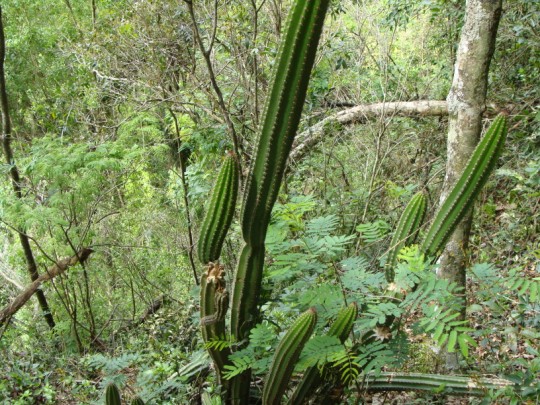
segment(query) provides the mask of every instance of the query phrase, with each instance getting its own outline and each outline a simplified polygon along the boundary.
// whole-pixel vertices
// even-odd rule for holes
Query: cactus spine
[[[321,384],[322,380],[322,376],[325,371],[326,367],[321,370],[316,366],[313,366],[306,370],[302,379],[287,403],[291,405],[306,403],[309,398]],[[358,314],[358,307],[356,303],[352,303],[341,310],[332,324],[329,329],[327,335],[337,337],[341,343],[344,343],[350,334]]]
[[[452,232],[471,206],[494,168],[496,164],[504,145],[507,133],[507,125],[505,116],[499,115],[491,125],[483,138],[476,147],[462,174],[441,206],[432,223],[421,247],[421,251],[425,253],[427,257],[435,258],[444,246]]]
[[[118,388],[115,383],[111,383],[107,385],[105,393],[105,404],[108,405],[121,405],[121,398],[120,393]]]
[[[311,308],[300,316],[286,333],[280,342],[275,352],[263,390],[263,405],[279,405],[293,371],[296,363],[305,344],[313,332],[316,323],[317,317],[315,309]]]
[[[389,283],[393,282],[395,274],[394,269],[397,262],[397,257],[400,250],[405,246],[414,243],[419,229],[423,222],[426,212],[427,205],[425,196],[423,192],[417,192],[412,198],[406,207],[399,220],[397,227],[390,244],[391,249],[388,255],[385,272],[386,279]]]
[[[234,154],[230,153],[225,159],[220,171],[210,199],[210,204],[202,226],[198,243],[198,252],[199,260],[204,264],[217,261],[220,255],[224,240],[233,218],[238,191],[239,175],[239,169],[238,162]]]

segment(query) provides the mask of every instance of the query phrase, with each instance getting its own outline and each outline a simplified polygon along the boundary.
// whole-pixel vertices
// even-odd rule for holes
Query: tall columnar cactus
[[[283,37],[277,62],[275,66],[273,84],[267,99],[256,153],[247,182],[242,213],[242,230],[245,241],[256,246],[263,245],[271,211],[278,194],[286,164],[299,123],[312,68],[329,1],[330,0],[298,0],[289,15],[288,27]]]
[[[257,318],[257,306],[260,293],[265,250],[264,241],[272,209],[278,194],[286,164],[299,123],[318,44],[330,0],[297,0],[289,14],[289,20],[283,38],[274,72],[272,85],[266,103],[257,147],[245,188],[241,219],[242,234],[245,244],[242,250],[235,274],[231,310],[231,334],[240,342],[246,342],[250,330]],[[202,227],[198,248],[199,260],[209,267],[201,282],[201,325],[203,337],[207,342],[215,338],[222,338],[224,334],[224,320],[228,302],[228,296],[217,262],[225,236],[232,220],[238,184],[238,169],[236,161],[232,155],[225,162],[218,178],[211,200],[207,216]],[[248,371],[232,379],[225,402],[247,403],[249,399],[250,372]],[[209,349],[210,354],[220,375],[227,360],[227,353]],[[289,349],[281,345],[280,353]],[[277,375],[271,374],[272,380],[278,378],[279,370]]]
[[[246,182],[241,217],[242,234],[245,242],[236,270],[234,281],[231,310],[231,333],[239,342],[246,342],[251,329],[258,317],[257,307],[261,288],[265,251],[264,242],[272,209],[278,194],[286,164],[299,123],[318,44],[330,0],[297,0],[289,13],[287,28],[284,33],[277,61],[275,65],[272,84],[267,99],[260,129],[257,150]],[[244,404],[249,401],[250,370],[247,371],[231,380],[231,393],[232,403]]]
[[[296,363],[305,344],[313,332],[317,319],[317,315],[315,309],[311,308],[300,316],[293,324],[283,337],[275,351],[271,366],[263,389],[263,405],[279,405],[284,392],[288,384]]]
[[[507,133],[507,127],[506,118],[500,114],[493,122],[484,136],[475,149],[462,174],[441,206],[432,223],[421,247],[421,251],[433,259],[437,256],[458,224],[472,204],[495,167],[504,145]]]
[[[292,405],[305,403],[320,385],[322,381],[322,374],[326,371],[327,367],[324,367],[321,371],[317,366],[313,366],[305,371],[302,379],[289,400],[288,404]],[[352,303],[341,310],[332,324],[329,329],[327,335],[337,337],[341,343],[344,343],[350,334],[358,314],[358,307],[356,303]]]
[[[297,0],[289,15],[288,27],[284,34],[273,76],[273,83],[266,102],[257,149],[246,184],[241,217],[242,232],[245,244],[236,272],[231,310],[231,333],[239,340],[245,339],[256,317],[256,307],[260,291],[264,254],[264,241],[272,209],[278,194],[286,164],[299,123],[312,67],[329,2],[329,0]]]
[[[220,256],[223,243],[233,218],[238,191],[239,173],[239,165],[235,155],[231,153],[224,160],[210,199],[210,204],[202,226],[198,244],[198,253],[200,261],[208,267],[201,279],[200,301],[201,327],[203,340],[207,343],[213,340],[224,339],[226,334],[225,318],[228,307],[229,297],[225,284],[223,267],[219,265],[218,260]],[[227,347],[222,350],[211,346],[208,350],[214,363],[220,384],[225,391],[227,383],[221,378],[224,366],[227,362],[230,351]]]
[[[220,171],[210,199],[210,203],[201,230],[198,243],[198,253],[199,259],[204,265],[218,260],[220,256],[222,247],[227,233],[233,218],[238,191],[239,175],[239,167],[237,159],[235,155],[230,153],[225,159]]]
[[[385,271],[386,278],[389,283],[393,282],[395,274],[394,270],[397,260],[397,256],[400,250],[405,246],[413,243],[417,237],[419,229],[425,217],[427,204],[424,192],[417,192],[412,198],[406,207],[399,220],[397,227],[390,244],[391,249],[388,254]]]

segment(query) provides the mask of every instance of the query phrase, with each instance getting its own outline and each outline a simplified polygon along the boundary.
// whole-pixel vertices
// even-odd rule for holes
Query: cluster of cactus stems
[[[330,0],[297,0],[290,12],[287,26],[280,49],[259,133],[258,145],[245,188],[241,216],[241,226],[244,243],[234,277],[231,304],[231,323],[230,334],[240,342],[246,342],[250,330],[258,318],[258,302],[261,288],[265,249],[264,242],[272,209],[278,194],[286,164],[299,123],[318,44]],[[218,261],[223,241],[232,220],[238,184],[238,167],[234,158],[230,157],[225,161],[219,175],[202,228],[198,244],[198,255],[202,263],[208,267],[201,281],[201,326],[203,338],[206,342],[225,337],[225,316],[228,306],[228,294]],[[284,358],[292,359],[298,356],[305,342],[311,334],[315,323],[316,315],[311,309],[295,323],[276,352],[275,364],[268,377],[272,382],[264,392],[266,403],[276,403],[283,392],[288,376],[278,369]],[[250,371],[244,373],[225,384],[221,377],[230,349],[219,350],[210,348],[209,350],[224,391],[225,402],[242,404],[249,402]],[[277,357],[279,352],[283,358]]]
[[[324,376],[328,368],[326,365],[322,370],[315,365],[306,370],[300,382],[294,391],[288,402],[290,405],[306,403],[306,401],[321,384]],[[333,336],[338,338],[342,344],[346,341],[352,330],[353,326],[358,314],[358,307],[356,303],[351,303],[339,312],[335,320],[331,325],[327,333],[328,336]]]
[[[484,136],[475,149],[462,173],[437,212],[420,246],[420,251],[432,262],[436,261],[449,238],[463,217],[471,207],[495,166],[504,146],[507,134],[506,116],[500,115],[492,123]],[[404,246],[414,244],[425,216],[426,208],[425,195],[421,192],[414,195],[406,207],[399,221],[391,243],[391,249],[388,255],[385,270],[386,279],[391,284],[394,280],[394,268],[397,263],[397,255]],[[384,325],[378,325],[387,330],[395,319],[389,315]],[[398,291],[393,290],[390,294],[394,298],[402,296]]]
[[[462,173],[437,212],[420,246],[420,251],[432,261],[436,260],[455,228],[471,207],[494,168],[503,149],[507,134],[507,124],[505,116],[499,115],[490,126],[484,136],[475,149]],[[420,192],[413,196],[401,216],[391,242],[386,265],[386,277],[388,282],[393,282],[394,274],[394,268],[397,262],[397,256],[402,247],[415,243],[426,212],[426,199],[424,193]]]
[[[258,309],[265,253],[265,238],[272,210],[280,188],[286,164],[300,120],[310,75],[329,2],[329,0],[297,0],[291,10],[274,72],[274,78],[266,103],[257,148],[246,183],[240,220],[244,243],[233,279],[232,293],[230,305],[223,268],[218,261],[226,234],[233,218],[238,190],[238,162],[232,153],[225,159],[211,197],[207,215],[202,226],[198,246],[198,256],[207,269],[201,279],[201,328],[204,341],[222,340],[227,333],[225,321],[227,310],[231,309],[230,333],[241,347],[247,343],[249,332],[259,318]],[[495,166],[506,138],[506,119],[501,115],[494,122],[474,152],[462,175],[439,210],[421,245],[421,251],[434,260],[450,235],[470,207]],[[317,317],[315,309],[310,309],[299,317],[285,334],[276,349],[263,391],[263,404],[279,404],[301,351],[314,329]],[[394,278],[394,269],[400,249],[415,242],[426,213],[426,196],[420,192],[411,199],[398,223],[387,259],[386,278],[390,284]],[[222,378],[223,369],[229,362],[230,347],[219,350],[210,345],[209,353],[214,363],[225,404],[245,404],[249,402],[251,375],[249,370],[227,381]],[[351,304],[341,311],[327,333],[344,342],[350,333],[358,313],[357,304]],[[315,366],[305,372],[302,380],[292,395],[290,403],[302,403],[321,383],[321,372]]]

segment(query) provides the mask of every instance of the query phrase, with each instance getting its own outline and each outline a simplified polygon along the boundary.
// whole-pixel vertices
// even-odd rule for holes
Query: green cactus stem
[[[105,393],[105,405],[121,405],[121,398],[119,390],[115,383],[109,383],[106,388]]]
[[[202,337],[206,343],[215,340],[221,340],[226,337],[225,318],[228,307],[228,294],[225,287],[224,272],[223,267],[217,263],[210,263],[205,274],[201,277],[201,289],[200,308]],[[225,348],[221,350],[215,347],[209,346],[208,351],[213,361],[218,376],[218,380],[225,390],[227,384],[222,377],[222,373],[225,365],[229,364],[228,359],[230,352],[230,348]]]
[[[298,0],[289,14],[288,27],[284,34],[274,72],[274,78],[269,95],[266,101],[257,150],[246,185],[242,214],[242,230],[245,241],[250,244],[259,246],[263,245],[271,211],[278,194],[286,164],[299,123],[315,56],[327,9],[329,0]]]
[[[288,384],[296,363],[305,344],[308,340],[313,332],[317,319],[316,309],[311,308],[299,317],[285,334],[276,349],[263,390],[263,405],[279,405]]]
[[[273,75],[273,81],[266,102],[260,129],[257,150],[246,182],[241,217],[241,227],[245,245],[242,250],[234,280],[231,310],[231,335],[241,342],[246,342],[249,336],[249,332],[257,319],[265,251],[264,242],[272,209],[278,194],[287,161],[299,123],[318,44],[330,0],[297,0],[289,13],[287,27],[284,33]],[[249,402],[250,371],[248,370],[231,380],[231,395],[233,403],[245,404]]]
[[[230,153],[226,158],[221,168],[212,193],[208,210],[201,228],[198,244],[198,256],[200,261],[204,264],[217,261],[220,256],[222,247],[227,233],[233,218],[238,191],[239,177],[239,167],[238,162],[234,154]]]
[[[309,398],[322,383],[322,377],[327,370],[326,366],[321,370],[316,366],[312,366],[306,370],[302,379],[294,391],[288,402],[289,405],[292,405],[306,403]],[[327,335],[337,337],[341,343],[344,343],[350,334],[358,314],[358,307],[356,303],[352,303],[341,310],[338,314],[335,320],[331,325],[328,331]]]
[[[397,227],[392,239],[385,269],[385,274],[386,278],[389,283],[393,282],[395,274],[394,269],[396,265],[398,253],[403,247],[414,243],[424,219],[426,213],[427,203],[425,193],[419,192],[413,196],[400,217]]]
[[[364,377],[365,390],[370,391],[414,391],[419,390],[456,395],[479,396],[485,396],[489,390],[494,390],[503,389],[514,385],[511,381],[503,379],[487,378],[477,378],[469,376],[436,375],[416,373],[406,373],[384,372],[379,375],[370,374]]]
[[[264,263],[265,252],[263,247],[254,248],[249,245],[244,245],[237,265],[234,286],[234,290],[231,308],[231,332],[239,341],[245,339],[249,334],[249,332],[257,317],[257,306],[262,280],[262,271]]]
[[[140,397],[136,397],[131,401],[131,405],[145,405],[145,403]]]
[[[267,99],[257,149],[246,184],[241,219],[242,233],[246,244],[235,277],[233,296],[231,333],[239,340],[243,339],[255,321],[256,305],[258,301],[262,276],[264,253],[264,241],[272,209],[278,193],[287,161],[300,119],[310,76],[329,0],[298,0],[289,14],[288,27],[284,35],[274,73],[273,85]]]
[[[499,115],[491,125],[484,136],[475,149],[462,174],[441,206],[433,221],[421,246],[421,251],[431,258],[436,259],[453,231],[471,206],[493,170],[504,146],[507,133],[507,124],[505,116]]]
[[[250,329],[257,317],[257,303],[260,287],[262,280],[262,270],[264,262],[264,248],[253,248],[246,244],[243,249],[237,266],[231,310],[231,334],[235,336],[236,340],[245,343],[249,335]],[[247,404],[249,401],[249,394],[251,375],[250,369],[230,380],[230,393],[233,404]]]

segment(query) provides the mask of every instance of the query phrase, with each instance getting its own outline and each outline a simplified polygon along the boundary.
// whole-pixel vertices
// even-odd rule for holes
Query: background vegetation
[[[284,22],[291,0],[242,1],[189,3],[174,1],[52,1],[8,0],[2,6],[6,45],[6,75],[14,140],[13,154],[22,178],[22,199],[13,194],[6,164],[1,165],[0,194],[0,307],[4,307],[30,282],[17,231],[28,234],[40,273],[86,246],[95,250],[89,259],[43,286],[56,326],[51,331],[33,300],[0,328],[0,401],[16,404],[97,402],[108,382],[116,381],[127,398],[137,394],[150,403],[196,403],[203,393],[212,394],[216,388],[200,337],[197,281],[203,270],[193,256],[209,193],[226,151],[237,150],[246,173]],[[455,326],[440,308],[455,306],[453,286],[438,280],[412,249],[403,253],[396,281],[405,287],[420,279],[432,288],[425,295],[411,293],[402,305],[381,304],[385,284],[382,266],[398,216],[415,191],[427,189],[433,214],[444,176],[447,117],[402,117],[392,114],[325,128],[326,137],[306,154],[292,160],[268,230],[263,297],[264,321],[252,329],[250,346],[234,354],[231,376],[250,366],[256,376],[265,376],[276,339],[299,313],[314,305],[319,311],[318,332],[333,318],[346,300],[359,302],[369,310],[354,325],[357,334],[392,316],[402,319],[390,346],[377,341],[352,357],[352,345],[315,338],[307,344],[298,371],[330,359],[335,363],[347,385],[342,400],[349,404],[367,400],[359,373],[399,370],[430,373],[443,372],[444,362],[437,354],[440,345],[452,343],[461,354],[461,373],[504,376],[525,390],[493,390],[487,401],[538,401],[540,298],[540,121],[538,77],[540,73],[540,12],[538,0],[521,0],[505,3],[489,80],[487,125],[496,112],[504,109],[510,114],[510,133],[498,168],[476,203],[466,296],[468,321]],[[445,100],[450,87],[464,9],[463,1],[346,1],[332,3],[312,76],[300,131],[305,131],[329,115],[354,106],[385,101]],[[240,231],[236,217],[221,256],[229,282],[239,251]],[[412,393],[400,403],[428,403],[443,399]]]

